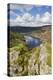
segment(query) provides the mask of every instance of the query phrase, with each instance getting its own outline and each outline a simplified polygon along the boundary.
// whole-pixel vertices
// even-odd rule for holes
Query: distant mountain
[[[34,31],[40,30],[44,29],[51,28],[51,25],[44,25],[46,26],[36,27],[31,27],[19,26],[15,26],[9,27],[10,30],[14,32],[23,32],[24,33]]]

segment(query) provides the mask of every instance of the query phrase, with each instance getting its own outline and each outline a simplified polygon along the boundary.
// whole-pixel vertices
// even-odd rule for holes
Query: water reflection
[[[26,34],[24,37],[27,45],[32,48],[35,47],[39,46],[42,42],[39,38],[34,38],[30,36],[26,36]]]

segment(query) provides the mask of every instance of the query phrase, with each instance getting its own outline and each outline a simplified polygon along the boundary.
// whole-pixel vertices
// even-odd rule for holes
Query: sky
[[[52,19],[51,6],[41,5],[36,5],[22,4],[10,4],[10,8],[8,9],[9,19],[8,19],[10,23],[10,26],[25,26],[26,27],[27,26],[34,27],[46,25],[51,25],[52,23]]]

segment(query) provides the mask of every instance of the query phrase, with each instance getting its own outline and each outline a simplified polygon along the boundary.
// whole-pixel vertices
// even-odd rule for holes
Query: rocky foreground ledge
[[[17,46],[12,48],[11,49],[10,54],[9,52],[10,56],[10,76],[21,76],[34,75],[40,75],[41,74],[42,75],[51,74],[52,70],[51,69],[51,60],[50,62],[51,58],[51,53],[50,48],[50,44],[46,43],[41,44],[40,46],[29,50],[25,45],[21,44],[20,45],[19,49]],[[48,48],[47,47],[49,47],[49,51]]]

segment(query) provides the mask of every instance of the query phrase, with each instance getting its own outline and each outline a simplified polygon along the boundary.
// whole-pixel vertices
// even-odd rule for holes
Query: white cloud
[[[35,26],[33,27],[39,26],[51,24],[51,20],[52,22],[51,18],[51,14],[49,12],[45,12],[44,14],[40,16],[40,14],[37,14],[35,17],[33,16],[29,13],[24,13],[21,17],[19,14],[15,20],[11,20],[10,23],[11,26],[19,26],[17,25],[24,26]]]
[[[24,13],[24,15],[22,17],[23,20],[29,22],[33,21],[34,17],[30,14],[28,13]]]
[[[34,7],[32,5],[24,4],[17,4],[19,5],[14,4],[10,4],[10,10],[16,10],[14,9],[20,10],[23,14],[25,10],[28,11],[29,11]]]
[[[44,14],[43,15],[41,18],[41,22],[44,23],[51,23],[51,14],[48,12],[47,12]]]

